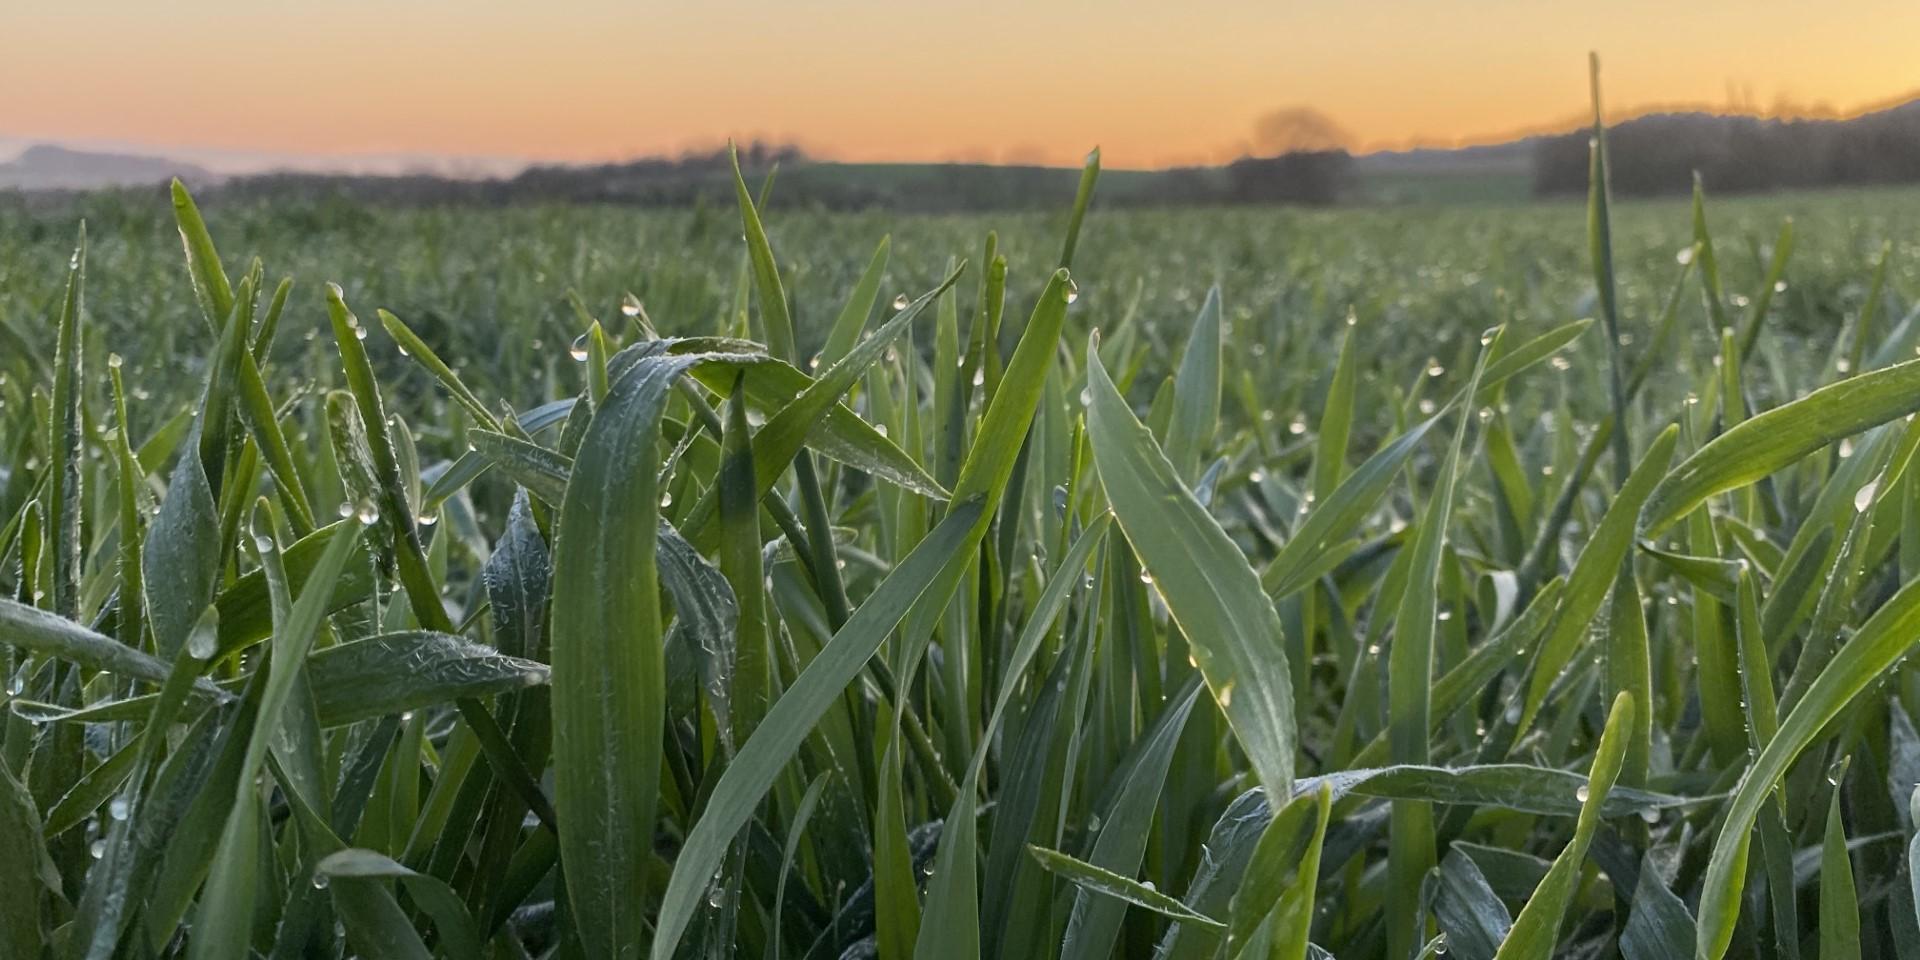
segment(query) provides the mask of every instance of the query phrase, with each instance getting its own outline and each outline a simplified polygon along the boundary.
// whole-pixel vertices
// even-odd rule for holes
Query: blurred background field
[[[1593,313],[1592,277],[1584,242],[1585,204],[1572,201],[1524,204],[1460,202],[1355,208],[1102,209],[1096,204],[1076,275],[1081,291],[1068,320],[1082,330],[1136,317],[1154,350],[1149,365],[1174,356],[1208,286],[1219,283],[1233,332],[1225,359],[1234,374],[1251,374],[1273,356],[1304,365],[1303,395],[1262,399],[1263,410],[1227,408],[1228,417],[1286,414],[1321,391],[1329,332],[1352,309],[1362,323],[1363,375],[1395,376],[1430,357],[1459,375],[1481,329],[1495,321],[1532,333]],[[270,277],[296,278],[275,355],[328,357],[321,283],[341,282],[350,300],[391,309],[472,374],[522,409],[577,389],[566,346],[585,328],[569,294],[610,327],[630,292],[664,335],[714,334],[730,323],[743,278],[737,214],[723,206],[647,211],[626,206],[390,207],[342,199],[279,198],[214,204],[209,221],[222,247],[256,252]],[[51,326],[76,218],[89,222],[94,348],[120,353],[143,390],[179,386],[184,403],[198,376],[147,376],[148,368],[195,362],[204,332],[181,270],[172,213],[160,191],[128,190],[33,201],[0,197],[0,319],[38,351],[52,350]],[[1791,220],[1794,239],[1784,287],[1771,300],[1769,360],[1779,366],[1829,363],[1844,326],[1863,304],[1883,244],[1893,244],[1886,285],[1895,321],[1920,287],[1920,189],[1883,186],[1713,199],[1709,212],[1726,288],[1737,304],[1757,296],[1784,222]],[[883,294],[927,290],[991,228],[1013,264],[1044,263],[1058,241],[1066,214],[1011,212],[934,215],[782,209],[777,179],[768,222],[785,267],[800,348],[816,350],[880,238],[892,238]],[[1692,239],[1688,205],[1676,199],[1617,202],[1613,243],[1626,331],[1650,324],[1663,306]],[[1714,337],[1697,295],[1681,300],[1685,337],[1676,358],[1711,355]],[[388,352],[375,357],[399,390],[428,390],[425,374]],[[1566,373],[1573,403],[1600,402],[1598,369]],[[1012,302],[1030,302],[1046,275],[1014,267],[1008,282]],[[1764,400],[1781,378],[1754,383]]]

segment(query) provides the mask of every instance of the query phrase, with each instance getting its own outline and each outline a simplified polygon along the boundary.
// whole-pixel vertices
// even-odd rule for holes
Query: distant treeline
[[[216,200],[264,200],[287,196],[327,197],[390,205],[493,205],[555,203],[603,203],[661,207],[688,207],[735,202],[729,160],[724,150],[595,166],[540,166],[503,179],[465,180],[426,175],[361,176],[284,173],[231,179],[208,193]],[[1080,171],[1071,168],[960,163],[928,164],[849,164],[812,161],[796,147],[754,143],[742,147],[739,160],[752,185],[777,168],[775,192],[782,204],[837,210],[882,209],[918,212],[1054,209],[1075,190]],[[1131,206],[1259,204],[1329,205],[1339,201],[1352,185],[1353,158],[1343,150],[1243,158],[1221,167],[1198,167],[1149,172],[1114,171],[1102,180],[1101,193],[1104,204]]]
[[[1780,189],[1920,182],[1920,102],[1847,120],[1783,120],[1699,114],[1651,115],[1610,127],[1607,140],[1612,189],[1621,195],[1657,195],[1688,192],[1696,170],[1708,189],[1720,192],[1754,192]],[[1536,147],[1533,186],[1536,195],[1577,194],[1588,190],[1590,133],[1582,131],[1538,140]]]

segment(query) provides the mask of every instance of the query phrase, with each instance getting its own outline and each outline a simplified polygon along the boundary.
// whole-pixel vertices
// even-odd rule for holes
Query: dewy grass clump
[[[269,282],[259,261],[233,276],[186,191],[172,195],[187,268],[148,275],[153,303],[190,293],[199,321],[132,335],[145,375],[107,354],[100,330],[143,304],[88,298],[89,272],[148,263],[123,231],[76,245],[61,286],[46,308],[0,317],[0,648],[6,653],[0,768],[0,958],[582,957],[1187,958],[1907,957],[1920,937],[1912,891],[1920,675],[1900,664],[1920,631],[1920,363],[1897,255],[1809,266],[1809,287],[1855,290],[1820,357],[1783,317],[1792,231],[1750,259],[1716,246],[1697,192],[1682,262],[1620,271],[1598,111],[1588,229],[1578,271],[1497,266],[1498,295],[1442,325],[1380,327],[1401,305],[1331,296],[1376,286],[1409,298],[1436,274],[1328,259],[1323,276],[1285,272],[1273,318],[1229,307],[1238,274],[1201,296],[1216,235],[1136,230],[1136,262],[1183,262],[1181,275],[1079,276],[1074,261],[1101,244],[1091,159],[1054,258],[984,249],[894,298],[889,242],[847,269],[836,303],[810,302],[835,225],[773,235],[742,178],[739,241],[721,270],[655,292],[701,309],[653,315],[633,296],[479,332],[418,301],[363,316],[359,288]],[[1178,284],[1191,323],[1157,328],[1147,285]],[[1087,304],[1080,286],[1135,292],[1130,306]],[[521,264],[499,262],[485,281],[510,298]],[[1336,248],[1359,228],[1311,219]],[[1113,229],[1184,221],[1142,213]]]

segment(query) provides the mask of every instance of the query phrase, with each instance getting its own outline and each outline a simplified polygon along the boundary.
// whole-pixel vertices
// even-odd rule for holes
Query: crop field
[[[1627,204],[1477,205],[1345,210],[1102,210],[1096,156],[1056,216],[897,217],[782,208],[778,178],[738,177],[738,206],[659,212],[615,208],[375,209],[321,199],[197,206],[185,188],[0,206],[0,958],[1148,958],[1919,958],[1920,670],[1907,663],[1920,614],[1920,194],[1892,190]]]

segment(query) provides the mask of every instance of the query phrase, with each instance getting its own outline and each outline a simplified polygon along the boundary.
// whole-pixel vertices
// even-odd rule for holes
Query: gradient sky
[[[1479,139],[1574,118],[1584,106],[1587,50],[1601,51],[1609,107],[1728,103],[1731,91],[1746,91],[1763,110],[1782,97],[1850,110],[1920,88],[1920,3],[1915,0],[1683,0],[1566,3],[1559,0],[1143,0],[920,3],[817,0],[656,3],[595,0],[180,0],[4,0],[0,23],[0,136],[282,156],[430,155],[597,161],[715,144],[728,136],[793,140],[819,154],[846,159],[1011,159],[1071,162],[1098,143],[1111,166],[1144,167],[1233,155],[1266,111],[1308,104],[1335,118],[1364,147]]]

